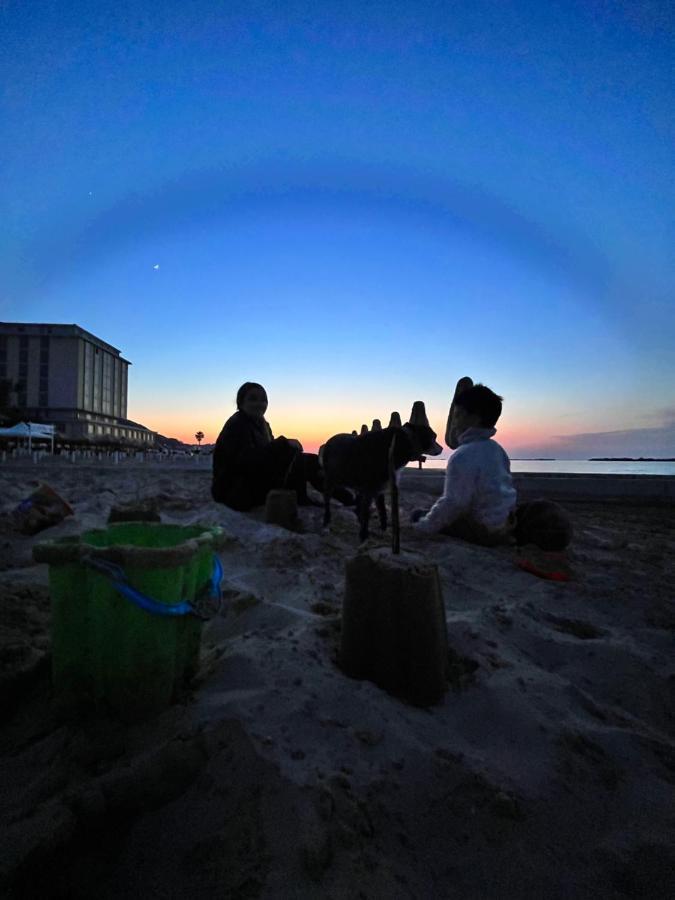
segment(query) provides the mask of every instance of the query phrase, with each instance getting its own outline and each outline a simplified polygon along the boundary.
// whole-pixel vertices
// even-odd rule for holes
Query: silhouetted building
[[[16,403],[28,419],[39,422],[54,423],[62,436],[72,438],[108,436],[151,444],[156,434],[141,425],[127,419],[127,372],[130,362],[122,357],[119,350],[76,325],[17,323],[0,323],[0,379],[7,379],[14,384]]]

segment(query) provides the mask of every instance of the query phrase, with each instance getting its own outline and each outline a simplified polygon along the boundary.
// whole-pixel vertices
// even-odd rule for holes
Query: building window
[[[17,386],[17,403],[19,407],[25,407],[27,403],[28,358],[28,336],[21,336],[19,339],[19,361],[18,374],[19,378]]]
[[[102,356],[102,412],[106,415],[112,415],[112,387],[113,359],[110,354],[104,353]]]
[[[85,341],[84,369],[83,404],[85,409],[94,411],[94,349],[91,343]]]
[[[96,350],[93,359],[93,399],[92,408],[94,412],[102,413],[102,393],[103,371],[102,358],[99,352],[98,348],[92,348]]]

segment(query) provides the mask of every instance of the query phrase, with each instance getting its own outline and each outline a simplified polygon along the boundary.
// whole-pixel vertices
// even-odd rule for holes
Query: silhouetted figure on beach
[[[264,504],[269,491],[276,488],[288,488],[296,491],[299,505],[308,505],[312,503],[307,494],[307,481],[322,493],[323,483],[317,454],[304,453],[299,441],[281,436],[275,439],[265,416],[268,405],[267,393],[261,384],[246,381],[239,389],[236,398],[237,411],[227,420],[217,440],[213,455],[213,472],[211,492],[214,500],[238,511],[245,511]],[[347,502],[354,499],[345,495],[342,499]]]
[[[571,522],[563,509],[552,501],[541,500],[517,504],[508,455],[493,438],[496,424],[502,412],[502,398],[484,385],[475,385],[467,378],[460,380],[450,411],[445,441],[455,451],[448,461],[443,494],[429,511],[417,510],[411,514],[415,529],[427,533],[441,533],[486,546],[493,546],[503,543],[534,544],[545,550],[563,550],[572,538]]]

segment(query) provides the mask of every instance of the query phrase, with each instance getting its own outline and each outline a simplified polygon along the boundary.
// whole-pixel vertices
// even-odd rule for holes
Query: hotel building
[[[63,438],[101,437],[106,435],[148,445],[154,443],[155,433],[141,425],[127,419],[127,373],[130,362],[122,357],[119,350],[77,325],[20,323],[0,323],[0,379],[8,379],[12,384],[17,405],[29,420],[56,425],[57,431]]]

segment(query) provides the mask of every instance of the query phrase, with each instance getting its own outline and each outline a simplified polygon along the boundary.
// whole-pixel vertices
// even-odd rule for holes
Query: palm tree
[[[203,440],[205,436],[203,432],[202,431],[198,431],[195,435],[195,439],[196,439],[199,445],[201,445],[201,441]]]

